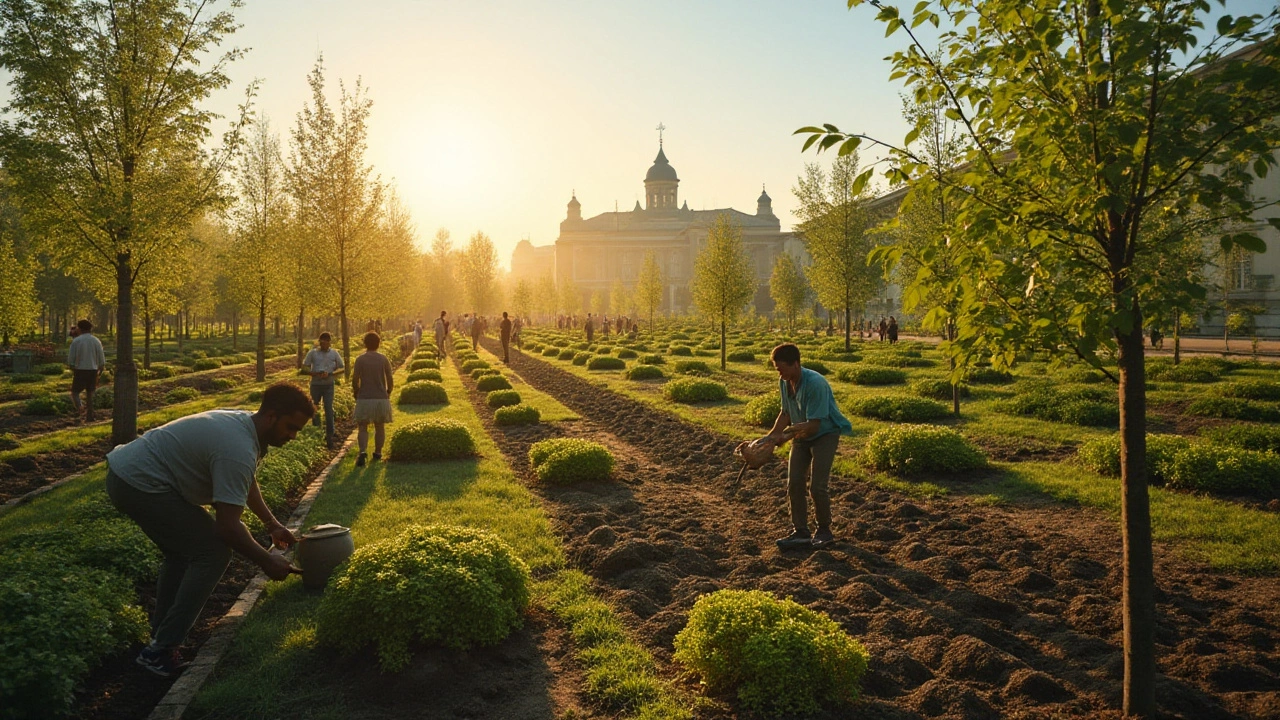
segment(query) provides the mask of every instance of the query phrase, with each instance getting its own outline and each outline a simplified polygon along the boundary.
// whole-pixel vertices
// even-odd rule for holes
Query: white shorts
[[[388,423],[393,421],[391,401],[387,399],[357,399],[354,412],[354,420],[358,423]]]

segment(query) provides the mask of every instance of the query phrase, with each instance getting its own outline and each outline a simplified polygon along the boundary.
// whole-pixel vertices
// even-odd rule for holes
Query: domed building
[[[607,291],[619,280],[629,287],[635,286],[646,254],[653,250],[667,286],[662,311],[680,313],[689,311],[691,303],[689,287],[695,260],[717,215],[726,214],[741,228],[743,242],[757,277],[756,310],[762,313],[771,312],[773,305],[767,283],[777,254],[787,251],[807,264],[808,259],[801,239],[794,233],[781,231],[779,219],[773,214],[770,197],[762,190],[754,215],[731,208],[695,211],[679,201],[678,189],[680,181],[661,144],[657,155],[644,177],[645,206],[638,201],[632,211],[606,212],[585,218],[575,192],[567,206],[567,214],[554,247],[555,272],[558,280],[571,280],[584,294],[584,308],[592,291]],[[512,275],[527,276],[525,265],[542,249],[529,247],[512,254]]]

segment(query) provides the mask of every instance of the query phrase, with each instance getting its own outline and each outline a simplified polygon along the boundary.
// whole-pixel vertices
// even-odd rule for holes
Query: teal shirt
[[[821,420],[819,431],[808,439],[812,440],[836,431],[843,435],[852,435],[852,427],[848,420],[840,412],[829,383],[818,372],[802,367],[800,382],[793,397],[785,379],[779,378],[782,410],[787,413],[793,425],[813,420]]]

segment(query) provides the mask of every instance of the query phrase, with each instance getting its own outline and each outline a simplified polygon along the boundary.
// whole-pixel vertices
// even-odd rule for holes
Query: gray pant
[[[836,454],[840,433],[832,432],[810,440],[793,439],[788,464],[788,495],[793,526],[796,530],[808,532],[806,488],[808,484],[808,494],[812,496],[818,527],[829,530],[831,523],[830,498],[828,488],[830,472]]]
[[[157,583],[155,611],[151,619],[153,646],[160,648],[176,648],[184,642],[207,600],[224,574],[232,555],[232,549],[215,535],[213,518],[204,508],[192,505],[175,492],[149,493],[136,489],[109,470],[106,480],[106,490],[114,506],[134,521],[161,551],[164,558]]]
[[[313,426],[319,426],[319,409],[322,399],[326,431],[326,439],[332,439],[335,434],[335,423],[333,408],[335,386],[331,383],[327,384],[311,383],[310,388],[311,399],[317,406],[317,411],[313,418]]]

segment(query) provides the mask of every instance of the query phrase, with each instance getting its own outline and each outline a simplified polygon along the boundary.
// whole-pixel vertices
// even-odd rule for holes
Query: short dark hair
[[[297,386],[287,382],[279,382],[267,388],[263,393],[259,413],[272,413],[278,416],[297,414],[315,415],[315,407],[307,393]]]
[[[380,336],[375,332],[368,332],[363,337],[363,343],[366,349],[371,350],[376,350],[380,344]]]
[[[794,343],[784,343],[775,347],[771,352],[771,357],[772,361],[788,364],[800,363],[800,350]]]
[[[82,332],[91,332],[93,326],[91,322],[87,319],[80,319],[76,324],[77,328]]]
[[[319,340],[331,340],[331,334],[326,331],[321,333],[318,337]]]

